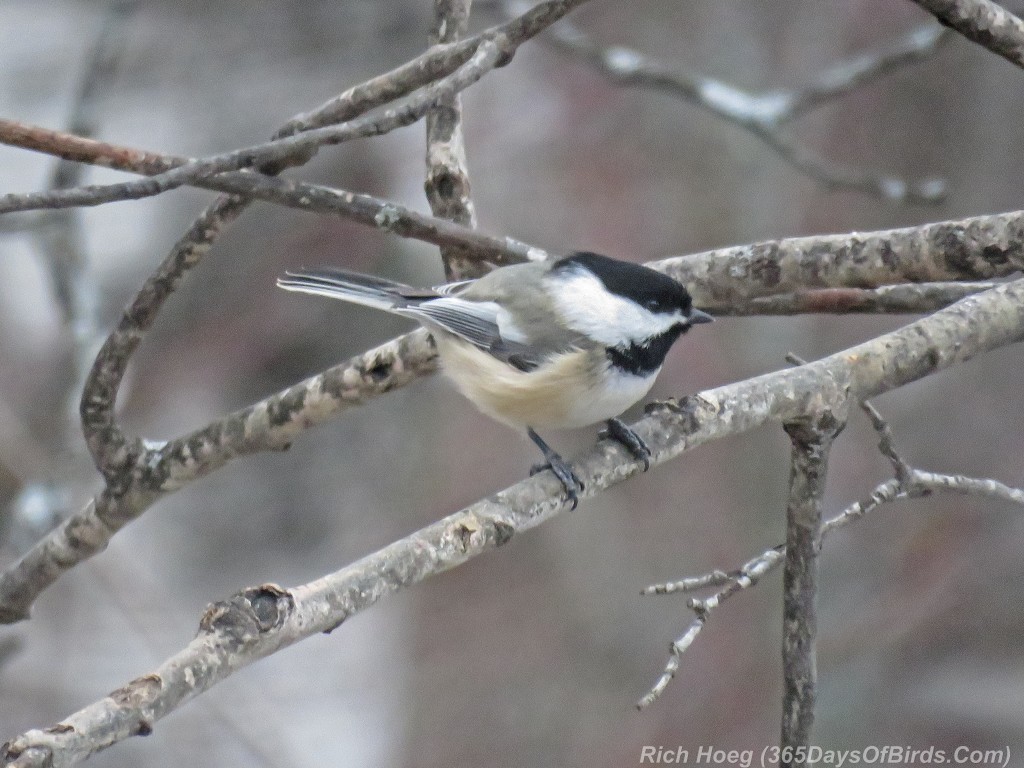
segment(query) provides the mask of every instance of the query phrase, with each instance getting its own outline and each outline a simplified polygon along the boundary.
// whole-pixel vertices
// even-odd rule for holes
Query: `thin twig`
[[[482,262],[499,265],[547,258],[547,252],[511,238],[492,236],[449,221],[422,214],[390,201],[337,188],[280,178],[252,171],[241,171],[194,180],[195,186],[275,203],[305,211],[338,216],[403,237],[417,239],[440,246],[463,246]],[[139,174],[154,174],[187,162],[184,158],[81,138],[58,131],[0,119],[0,142]],[[221,228],[238,215],[246,208],[229,197],[214,203],[193,225],[191,231],[219,220]],[[36,192],[17,196],[19,205],[32,207],[42,199]],[[79,200],[82,205],[92,205],[89,200]],[[192,253],[191,260],[200,258],[199,254]]]
[[[291,157],[311,157],[318,149],[365,137],[379,136],[419,121],[434,105],[447,99],[476,82],[516,49],[506,38],[497,37],[483,41],[469,60],[449,75],[423,88],[399,106],[385,110],[382,115],[357,118],[339,125],[320,128],[206,158],[192,159],[176,167],[141,180],[102,185],[92,185],[41,193],[32,198],[32,208],[63,208],[139,199],[153,196],[224,173],[276,164]],[[9,194],[0,198],[0,213],[29,210],[24,204],[25,195]]]
[[[466,61],[485,38],[501,35],[520,43],[532,38],[587,0],[547,0],[524,8],[523,13],[503,23],[456,43],[439,45],[385,74],[376,77],[350,89],[313,110],[293,118],[275,136],[281,137],[345,121],[370,109],[392,101],[449,74]]]
[[[913,468],[896,451],[890,426],[867,399],[860,403],[879,436],[879,449],[893,466],[896,477],[878,484],[866,498],[853,503],[839,514],[825,521],[820,527],[820,540],[824,541],[832,533],[853,523],[885,504],[905,499],[916,498],[940,491],[1004,501],[1024,506],[1024,489],[1015,488],[990,478],[975,478],[935,473]],[[697,615],[684,634],[671,644],[669,656],[663,671],[652,687],[638,702],[638,708],[643,709],[655,702],[665,691],[679,670],[682,653],[706,623],[712,611],[734,595],[756,585],[761,578],[785,560],[787,547],[783,544],[764,551],[736,570],[728,573],[720,570],[671,582],[650,585],[641,591],[641,595],[687,594],[711,587],[722,587],[705,599],[689,598],[686,606]],[[790,353],[786,358],[792,365],[807,365],[806,361]]]
[[[979,281],[1008,276],[1024,268],[1024,221],[1017,211],[880,232],[797,238],[724,248],[693,255],[671,257],[651,265],[685,283],[702,307],[719,314],[778,314],[790,306],[796,311],[853,313],[871,305],[888,312],[922,312],[945,306],[960,290],[948,285],[914,287],[911,283],[941,283],[953,280]],[[200,186],[250,196],[304,210],[340,216],[399,235],[439,245],[461,245],[486,262],[502,264],[547,258],[544,250],[509,238],[492,237],[453,223],[414,212],[392,202],[366,195],[248,172],[235,172],[195,182]],[[59,155],[139,173],[154,173],[184,161],[180,158],[83,139],[66,134],[0,119],[0,141]],[[849,285],[897,286],[890,290],[848,289]],[[748,299],[786,294],[778,299],[767,298],[761,305],[748,307]],[[837,293],[815,293],[818,288],[843,288]]]
[[[566,22],[548,31],[545,36],[565,52],[583,59],[616,83],[667,92],[746,130],[766,144],[788,163],[828,188],[854,191],[902,203],[935,204],[945,196],[945,183],[937,178],[910,182],[890,175],[844,167],[824,159],[798,143],[782,129],[790,122],[827,102],[833,101],[885,75],[930,57],[947,36],[939,25],[931,24],[917,28],[888,49],[862,54],[828,68],[809,84],[801,88],[754,94],[722,81],[669,66],[632,49],[620,45],[606,46],[597,43],[576,26]],[[519,12],[523,3],[505,0],[501,4],[507,13]]]
[[[662,673],[651,688],[635,705],[642,711],[660,698],[679,670],[682,655],[703,628],[712,612],[725,601],[735,594],[756,585],[761,577],[784,559],[785,551],[783,544],[747,562],[733,573],[726,575],[720,571],[715,571],[710,574],[668,583],[650,585],[641,591],[641,595],[661,595],[679,592],[686,593],[714,585],[726,584],[725,588],[704,599],[694,598],[687,599],[687,607],[694,612],[695,618],[683,634],[670,644],[668,661]]]

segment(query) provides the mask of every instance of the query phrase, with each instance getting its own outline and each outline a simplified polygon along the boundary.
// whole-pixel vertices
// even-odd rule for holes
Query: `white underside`
[[[645,397],[652,387],[656,379],[658,371],[643,377],[612,370],[603,387],[592,389],[575,400],[566,415],[565,428],[577,428],[605,421],[617,416]]]
[[[532,371],[522,372],[484,352],[447,334],[439,333],[435,335],[444,370],[462,393],[487,415],[514,428],[557,429],[574,429],[601,422],[619,415],[646,395],[656,379],[657,371],[642,378],[611,368],[601,351],[577,352],[560,356]]]

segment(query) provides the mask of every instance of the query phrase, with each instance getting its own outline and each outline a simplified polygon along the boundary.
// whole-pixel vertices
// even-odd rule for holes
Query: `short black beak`
[[[694,325],[710,323],[714,321],[714,318],[710,315],[698,309],[692,309],[687,319],[690,326]]]

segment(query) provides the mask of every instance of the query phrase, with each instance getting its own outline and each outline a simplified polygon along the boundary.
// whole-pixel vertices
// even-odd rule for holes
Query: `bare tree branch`
[[[1014,488],[993,479],[934,473],[914,468],[901,457],[895,447],[890,427],[870,402],[863,399],[861,405],[879,436],[879,449],[893,466],[895,477],[878,485],[867,498],[856,502],[821,525],[819,539],[824,540],[832,533],[857,521],[884,504],[922,496],[941,491],[1004,501],[1024,506],[1024,489]],[[682,636],[671,643],[669,657],[664,670],[652,687],[638,702],[638,708],[645,708],[659,699],[679,670],[682,655],[706,624],[711,612],[732,596],[757,584],[762,577],[786,559],[788,549],[785,543],[762,552],[733,572],[717,571],[672,582],[650,585],[641,591],[641,595],[687,594],[712,587],[723,587],[706,598],[688,597],[687,606],[696,616]],[[786,359],[796,365],[807,365],[804,361],[790,354]]]
[[[874,287],[910,282],[943,282],[951,280],[985,280],[1019,272],[1022,264],[1020,241],[1024,228],[1017,211],[1001,214],[880,232],[798,238],[725,248],[663,261],[660,268],[687,283],[703,306],[718,313],[732,313],[731,305],[748,298],[825,287],[850,287],[862,279]],[[397,204],[366,195],[241,171],[196,182],[202,186],[237,192],[297,208],[338,215],[403,236],[441,245],[459,245],[478,253],[478,257],[497,264],[543,259],[546,252],[509,238],[492,237],[452,223],[413,212]],[[51,131],[0,120],[0,141],[145,174],[174,164],[179,158],[91,141]],[[789,263],[784,271],[775,251],[785,242]],[[850,279],[840,281],[832,271],[838,265]]]
[[[36,540],[69,512],[67,501],[81,494],[82,471],[75,459],[83,452],[77,437],[77,408],[78,396],[101,338],[99,317],[100,291],[86,251],[85,237],[77,211],[61,210],[34,217],[36,226],[30,230],[48,271],[52,290],[61,316],[71,358],[55,378],[59,400],[66,408],[49,409],[51,443],[46,460],[38,462],[9,507],[10,527],[6,533],[18,551]],[[70,131],[88,138],[97,132],[106,93],[110,90],[124,49],[125,29],[138,5],[137,0],[109,0],[99,20],[95,37],[87,52],[67,122]],[[80,184],[87,166],[62,158],[55,166],[47,188],[57,192]]]
[[[203,617],[196,640],[153,671],[47,729],[30,731],[4,745],[4,766],[68,766],[129,736],[150,733],[156,721],[245,665],[311,635],[331,630],[387,595],[459,565],[558,515],[567,505],[560,482],[545,471],[431,525],[347,567],[290,591],[270,584],[252,588],[211,606]],[[963,300],[955,305],[898,330],[812,363],[713,389],[677,403],[661,404],[631,426],[651,449],[651,464],[660,464],[710,440],[741,433],[768,422],[786,423],[801,419],[823,391],[843,393],[857,401],[900,386],[999,346],[1024,340],[1024,279]],[[604,440],[573,465],[591,497],[641,471],[641,463],[616,442]],[[11,596],[0,580],[0,595]]]
[[[113,422],[113,405],[128,361],[166,299],[191,267],[198,263],[222,229],[241,214],[247,205],[252,184],[243,184],[241,189],[229,185],[224,191],[243,194],[222,198],[204,212],[181,239],[154,275],[149,279],[99,353],[82,396],[83,431],[95,462],[107,481],[107,491],[118,497],[128,490],[122,484],[130,473],[132,463],[145,453],[140,441],[128,441]],[[294,132],[298,127],[340,116],[350,117],[380,104],[382,100],[424,80],[405,65],[399,68],[401,83],[390,83],[378,78],[348,92],[310,115],[301,116],[284,127],[283,133]],[[505,41],[501,55],[508,56],[522,42],[562,16],[585,0],[551,0],[539,4],[522,16],[498,27],[492,37]],[[427,230],[433,229],[433,223],[422,227],[415,217],[404,217],[393,207],[385,205],[367,208],[365,199],[344,193],[333,198],[351,213],[358,209],[379,227],[396,232],[410,225]],[[131,163],[141,161],[150,166],[146,173],[166,171],[165,158],[115,151],[104,156]],[[291,164],[304,162],[309,156],[305,146],[297,145],[293,154],[262,165],[260,170],[273,175]],[[295,183],[250,173],[248,181],[262,180],[261,185],[277,186],[278,191],[295,194]],[[439,69],[461,66],[457,56],[451,57],[452,50],[436,54]],[[492,57],[491,44],[483,45],[485,38],[481,37],[467,55]],[[96,149],[96,143],[79,139],[74,150]],[[429,68],[423,59],[411,62]],[[505,250],[511,243],[506,240],[501,244]]]
[[[846,189],[898,202],[931,204],[940,202],[945,194],[945,183],[937,178],[911,182],[893,176],[839,166],[821,158],[795,141],[783,128],[796,118],[817,107],[841,97],[885,75],[930,57],[947,36],[939,25],[931,24],[918,28],[889,48],[871,53],[864,53],[827,69],[804,88],[755,94],[719,80],[668,66],[628,47],[599,45],[577,27],[567,22],[548,31],[545,36],[565,52],[583,59],[618,84],[647,88],[667,92],[746,130],[766,144],[788,163],[830,189]],[[508,14],[520,12],[525,3],[506,0],[500,4]]]
[[[40,243],[48,256],[52,284],[66,323],[76,336],[76,346],[81,349],[80,358],[88,353],[95,334],[96,288],[86,267],[86,257],[82,250],[82,238],[78,220],[72,213],[53,214],[48,226],[38,229]],[[71,109],[68,124],[68,132],[89,138],[97,132],[104,93],[110,85],[124,49],[124,27],[137,6],[137,1],[114,0],[109,3],[88,56]],[[50,191],[63,191],[80,185],[86,166],[63,158],[55,167],[49,185]],[[80,360],[79,369],[83,377],[88,362]]]
[[[809,746],[816,699],[817,670],[816,663],[818,560],[823,499],[826,485],[828,460],[834,438],[841,431],[845,417],[845,395],[839,392],[838,398],[831,397],[810,406],[814,411],[805,418],[785,423],[784,427],[792,442],[790,486],[787,510],[787,539],[784,558],[783,627],[782,651],[784,687],[780,745],[783,749]],[[805,766],[807,761],[783,758],[781,765]]]
[[[670,583],[652,585],[641,591],[641,595],[668,594],[679,592],[689,592],[711,586],[728,585],[708,598],[688,598],[687,607],[694,612],[695,618],[680,637],[670,643],[668,661],[663,672],[653,686],[636,704],[638,709],[643,710],[655,702],[662,695],[677,673],[681,663],[682,654],[688,649],[704,627],[712,612],[722,603],[733,595],[757,584],[762,576],[781,562],[785,556],[785,546],[781,545],[758,556],[731,573],[719,571]]]
[[[993,282],[933,282],[917,284],[898,284],[869,289],[863,288],[827,288],[809,289],[763,297],[756,297],[736,306],[735,314],[768,315],[869,313],[874,314],[909,314],[930,312],[953,303],[966,296],[994,288],[998,283]],[[720,308],[716,308],[715,314],[723,314]]]
[[[435,46],[425,53],[387,73],[352,88],[308,113],[293,118],[276,135],[283,136],[306,131],[347,120],[372,108],[391,101],[450,73],[465,62],[477,48],[482,40],[490,36],[503,35],[517,44],[532,38],[587,0],[546,0],[524,9],[523,13],[510,20],[459,42]]]
[[[425,191],[434,216],[453,221],[471,228],[476,226],[462,125],[462,105],[458,94],[440,100],[428,113],[426,121],[427,141]],[[431,44],[455,42],[466,32],[472,0],[434,0],[434,26],[431,32]],[[486,268],[464,248],[456,246],[441,246],[441,255],[447,279],[453,281],[479,276]]]
[[[819,288],[870,288],[907,283],[959,281],[986,281],[1015,274],[1024,268],[1024,217],[1009,213],[877,232],[795,238],[718,249],[693,255],[672,257],[651,265],[685,283],[701,308],[716,313],[729,313],[729,307],[755,297],[796,293]]]
[[[448,221],[420,214],[398,204],[368,195],[243,170],[195,180],[195,186],[267,201],[306,211],[339,216],[403,237],[413,238],[441,246],[463,246],[484,262],[499,265],[546,258],[546,252],[508,237],[490,236]],[[149,174],[186,162],[184,158],[145,151],[84,139],[56,131],[0,119],[0,142],[136,173]],[[241,214],[247,204],[239,208],[228,197],[212,205],[200,218],[206,222],[219,221],[221,228]],[[32,208],[41,197],[37,192],[14,196]]]
[[[838,62],[818,73],[811,82],[794,89],[776,92],[780,102],[773,110],[778,124],[791,121],[818,107],[843,97],[878,80],[908,67],[931,59],[941,45],[950,39],[949,32],[940,25],[924,24],[910,31],[890,46],[879,50],[859,53],[844,61]],[[760,97],[769,104],[772,99],[772,93]]]
[[[990,0],[913,0],[920,6],[937,17],[939,21],[955,30],[965,37],[1020,67],[1024,67],[1024,22],[1000,5]]]
[[[463,61],[452,55],[454,48],[445,48],[428,60],[417,59],[418,74],[414,77],[406,64],[390,75],[401,83],[385,83],[382,76],[351,90],[312,113],[289,122],[271,142],[204,159],[161,158],[168,166],[142,171],[153,178],[120,184],[94,186],[45,194],[10,194],[0,197],[0,214],[42,208],[74,207],[151,196],[219,174],[246,168],[275,169],[275,173],[288,166],[308,161],[320,147],[362,137],[379,135],[416,121],[434,104],[469,86],[492,68],[508,63],[519,46],[586,0],[548,0],[538,4],[520,16],[474,38],[470,55]],[[380,117],[355,120],[357,116],[393,97],[421,87],[424,91],[399,108],[385,111]],[[18,122],[0,120],[2,142],[33,149],[18,132]],[[440,69],[435,82],[424,80],[423,74],[431,62]],[[323,126],[328,114],[348,122]],[[443,70],[454,63],[450,71]]]
[[[292,157],[311,157],[321,147],[339,144],[355,139],[382,135],[417,122],[436,104],[451,98],[457,93],[473,84],[502,61],[510,58],[516,47],[507,39],[499,36],[482,42],[470,59],[449,75],[423,88],[399,106],[385,110],[381,115],[358,118],[336,125],[314,129],[261,144],[202,159],[190,160],[174,168],[141,180],[105,185],[97,185],[57,190],[32,196],[9,194],[0,198],[0,213],[37,208],[60,208],[139,199],[157,195],[223,173],[275,164]]]
[[[128,329],[108,339],[96,377],[106,389],[89,430],[103,452],[109,441],[121,451],[104,458],[110,468],[111,485],[0,575],[0,623],[24,619],[38,595],[66,571],[104,549],[111,536],[165,494],[220,467],[237,456],[286,447],[303,430],[327,420],[343,410],[437,370],[433,350],[424,331],[407,334],[177,440],[165,443],[126,438],[113,423],[110,407],[117,384],[141,331]],[[690,286],[699,306],[722,307],[722,314],[741,314],[753,296],[796,287],[801,280],[816,285],[828,283],[866,285],[911,279],[967,279],[1015,273],[1024,253],[1024,216],[1013,213],[883,232],[772,241],[650,263]],[[161,300],[176,275],[196,258],[190,252],[216,225],[216,215],[210,224],[201,220],[183,239],[181,247],[142,292],[123,322],[152,322],[153,302]]]

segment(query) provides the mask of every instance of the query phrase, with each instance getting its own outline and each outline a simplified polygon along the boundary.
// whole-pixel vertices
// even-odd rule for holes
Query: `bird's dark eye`
[[[648,310],[654,312],[658,311],[659,307],[658,301],[654,299],[649,299],[644,302],[644,307]]]

